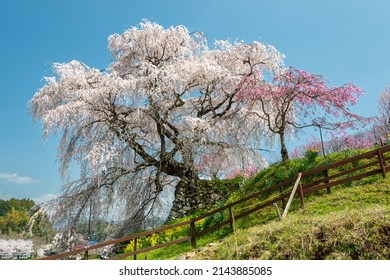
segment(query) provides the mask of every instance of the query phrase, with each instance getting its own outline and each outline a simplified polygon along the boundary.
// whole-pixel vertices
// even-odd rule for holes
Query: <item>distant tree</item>
[[[0,216],[4,216],[5,215],[11,210],[11,206],[9,204],[6,200],[1,200],[0,198]]]
[[[34,200],[26,199],[18,199],[12,198],[9,200],[0,200],[0,233],[8,235],[14,233],[21,233],[25,232],[26,226],[29,220],[30,215],[31,211],[35,204]]]
[[[8,200],[1,200],[0,198],[0,216],[3,216],[10,212],[12,208],[16,210],[28,212],[29,211],[35,206],[35,202],[33,200],[29,199],[20,199],[12,198]]]
[[[42,238],[46,241],[48,241],[54,236],[54,230],[47,214],[44,210],[37,206],[33,200],[29,199],[20,199],[12,198],[8,200],[0,200],[0,233],[6,235],[21,234],[25,234],[29,233],[30,237],[38,237]]]
[[[375,127],[374,125],[374,131],[380,143],[377,144],[382,144],[388,141],[390,132],[390,87],[389,87],[382,91],[378,101],[377,122]]]
[[[190,32],[183,26],[164,28],[158,24],[144,21],[139,28],[133,27],[120,35],[116,34],[109,37],[109,48],[113,56],[113,62],[104,72],[77,61],[53,64],[57,77],[46,78],[46,85],[37,92],[29,104],[33,119],[42,121],[44,125],[44,136],[54,133],[62,134],[62,139],[57,152],[62,174],[66,179],[72,162],[78,162],[81,167],[80,179],[64,185],[62,196],[57,199],[56,213],[74,223],[89,214],[90,209],[101,215],[113,210],[113,203],[126,206],[124,216],[129,220],[128,224],[136,224],[159,201],[166,185],[174,185],[179,181],[187,183],[189,189],[196,189],[199,173],[198,167],[203,165],[204,155],[213,155],[218,151],[226,155],[222,161],[207,162],[212,170],[221,170],[225,165],[235,166],[245,158],[259,166],[264,162],[258,152],[260,142],[264,140],[264,128],[248,114],[247,103],[237,98],[243,84],[243,77],[255,77],[261,81],[265,72],[279,72],[284,58],[274,47],[255,42],[248,44],[241,42],[216,41],[214,48],[210,48],[204,36],[198,32]]]
[[[305,154],[309,149],[321,151],[323,145],[326,154],[331,153],[335,153],[340,152],[344,150],[359,149],[364,149],[373,148],[375,145],[377,140],[372,130],[372,127],[371,127],[363,131],[348,134],[346,131],[336,131],[338,132],[331,131],[327,133],[328,139],[321,143],[320,139],[314,137],[311,139],[306,141],[305,145],[296,146],[294,150],[291,155],[292,158],[299,158],[305,155]]]
[[[25,211],[17,210],[16,209],[12,207],[10,211],[5,214],[7,215],[1,216],[0,217],[0,227],[1,233],[7,235],[11,235],[14,233],[21,233],[25,232],[26,228],[27,225],[29,221],[29,217],[27,213]]]
[[[376,143],[376,139],[372,131],[372,127],[363,131],[348,134],[348,133],[344,131],[340,133],[331,133],[331,139],[325,144],[327,148],[328,152],[332,153],[339,152],[343,150],[358,149],[362,149],[373,148]]]
[[[279,138],[281,149],[281,156],[283,161],[287,161],[289,157],[286,145],[286,137],[295,133],[299,130],[311,126],[318,126],[336,128],[342,128],[355,126],[355,121],[363,120],[360,116],[351,112],[349,107],[356,104],[359,98],[362,94],[362,90],[358,87],[352,84],[347,84],[340,87],[330,87],[321,76],[310,74],[302,70],[293,68],[289,68],[279,75],[275,76],[272,83],[264,83],[262,80],[258,86],[258,81],[252,76],[246,79],[247,88],[243,88],[240,93],[240,97],[245,100],[252,102],[252,113],[258,117],[262,124],[268,128],[270,133]]]

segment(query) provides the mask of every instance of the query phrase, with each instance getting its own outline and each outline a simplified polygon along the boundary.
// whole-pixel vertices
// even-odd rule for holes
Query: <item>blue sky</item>
[[[56,161],[57,138],[53,137],[42,143],[40,123],[34,125],[27,109],[27,103],[43,84],[42,77],[52,75],[51,66],[53,62],[67,62],[73,59],[79,60],[92,67],[104,69],[112,60],[107,48],[107,37],[114,33],[120,33],[146,19],[168,27],[172,25],[184,25],[191,31],[202,31],[211,43],[215,39],[241,39],[248,43],[255,40],[273,45],[286,56],[285,66],[293,66],[326,77],[334,86],[353,82],[365,91],[365,96],[355,108],[355,112],[365,116],[371,116],[375,114],[379,94],[390,82],[390,1],[336,0],[242,0],[238,1],[220,0],[200,0],[194,1],[172,0],[165,1],[85,0],[33,0],[2,1],[0,12],[0,121],[0,199],[7,199],[11,197],[39,199],[50,197],[59,191],[61,182]]]

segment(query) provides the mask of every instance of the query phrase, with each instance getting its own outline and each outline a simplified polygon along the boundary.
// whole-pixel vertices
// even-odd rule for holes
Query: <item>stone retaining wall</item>
[[[188,181],[181,180],[177,185],[175,191],[175,199],[167,221],[172,220],[193,214],[195,211],[210,210],[214,208],[217,203],[226,199],[230,193],[238,189],[239,185],[238,181],[225,180],[215,181],[208,180]]]

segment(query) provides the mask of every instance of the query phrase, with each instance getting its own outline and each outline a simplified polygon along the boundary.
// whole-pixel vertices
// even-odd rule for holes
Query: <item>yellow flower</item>
[[[151,246],[154,246],[158,244],[159,243],[158,241],[159,237],[158,239],[158,233],[154,233],[156,234],[152,234],[150,238]]]

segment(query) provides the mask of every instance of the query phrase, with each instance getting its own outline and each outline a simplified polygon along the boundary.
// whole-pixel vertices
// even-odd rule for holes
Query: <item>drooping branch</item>
[[[113,56],[113,62],[103,71],[92,68],[79,61],[54,64],[55,77],[47,78],[46,83],[34,96],[28,105],[35,121],[43,121],[45,137],[55,132],[63,136],[57,152],[63,174],[68,175],[71,164],[77,163],[80,167],[80,179],[65,183],[63,198],[78,198],[67,200],[68,205],[74,204],[74,213],[80,220],[87,210],[85,200],[93,199],[98,204],[109,209],[108,204],[103,204],[104,198],[126,196],[117,202],[132,208],[127,217],[144,216],[148,207],[155,206],[163,189],[173,184],[167,178],[178,180],[198,180],[201,165],[214,165],[211,169],[226,170],[244,162],[260,162],[261,154],[253,153],[263,140],[266,128],[264,123],[255,121],[250,110],[250,105],[238,98],[244,86],[243,77],[262,80],[264,73],[279,73],[283,67],[283,56],[274,48],[258,42],[247,44],[241,42],[217,41],[214,47],[210,49],[204,36],[189,32],[184,26],[165,28],[145,20],[139,26],[109,37],[109,49]],[[211,161],[207,155],[224,154],[223,161]],[[102,187],[95,188],[97,177]],[[90,196],[81,195],[85,190]],[[249,148],[248,142],[254,147]]]

